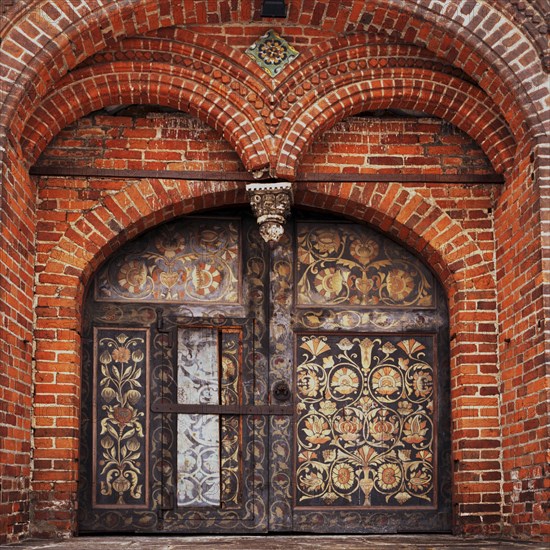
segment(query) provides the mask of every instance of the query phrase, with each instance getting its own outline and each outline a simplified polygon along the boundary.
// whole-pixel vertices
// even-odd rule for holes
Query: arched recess
[[[487,21],[502,15],[488,4],[472,12],[466,2],[447,8],[437,2],[419,2],[365,4],[357,0],[351,10],[340,10],[325,22],[330,28],[351,30],[358,27],[397,33],[404,41],[421,43],[441,57],[457,64],[468,74],[472,74],[496,101],[514,133],[521,131],[519,117],[530,120],[530,125],[539,125],[536,134],[543,132],[536,105],[541,105],[540,100],[529,96],[542,84],[539,58],[531,43],[522,34],[520,29],[510,24],[510,40],[521,48],[522,57],[528,56],[531,66],[523,72],[517,65],[517,56],[499,45],[500,37]],[[34,103],[47,92],[51,85],[73,67],[120,36],[147,32],[163,26],[188,23],[202,22],[207,12],[197,7],[197,11],[186,13],[181,4],[171,3],[161,14],[156,10],[154,2],[125,1],[103,6],[92,12],[77,14],[69,5],[67,16],[60,17],[44,27],[40,40],[20,57],[18,83],[16,89],[9,92],[1,122],[11,128],[15,137],[21,132]],[[55,3],[35,2],[32,6],[38,13],[40,6],[43,13],[60,13]],[[17,48],[17,35],[11,36],[11,27],[5,26],[7,49]],[[229,10],[226,14],[216,13],[217,21],[238,20],[240,15]],[[22,32],[32,35],[33,24],[21,17],[20,24]],[[291,10],[290,19],[298,18],[299,10]],[[84,38],[89,36],[100,38],[85,42]],[[251,11],[244,11],[242,15],[251,17]],[[486,71],[493,63],[496,71]],[[411,24],[402,24],[406,20]]]
[[[245,203],[244,191],[240,185],[225,183],[185,183],[165,180],[161,186],[152,179],[129,183],[123,190],[105,198],[102,204],[83,214],[65,233],[51,251],[40,253],[36,284],[37,308],[36,333],[57,326],[55,339],[37,337],[36,390],[35,417],[42,423],[53,413],[47,404],[53,395],[51,385],[39,383],[41,373],[49,371],[55,363],[56,372],[79,394],[80,380],[80,342],[74,335],[80,331],[83,292],[89,278],[105,258],[134,236],[159,223],[179,215],[222,206]],[[468,393],[478,382],[479,354],[472,354],[471,348],[482,341],[489,347],[494,346],[495,334],[481,333],[471,312],[480,299],[490,301],[494,293],[494,278],[476,243],[441,209],[411,189],[404,190],[398,185],[375,185],[358,189],[351,185],[299,184],[296,195],[296,204],[346,215],[358,221],[366,221],[396,238],[423,257],[434,269],[447,291],[451,324],[451,400],[454,418],[453,458],[460,464],[468,434],[461,429],[469,423]],[[470,480],[467,470],[456,466],[453,493],[456,505],[456,522],[467,522],[468,511],[465,506]],[[76,473],[76,463],[67,463],[66,469],[58,468],[54,487],[66,487],[67,509],[72,511],[75,497],[73,480]],[[66,518],[56,520],[59,499],[49,504],[51,493],[36,491],[35,499],[51,529],[60,524],[66,525]],[[77,399],[68,404],[61,401],[54,414],[64,416],[71,425],[77,427],[79,420],[79,403]],[[47,436],[38,428],[35,432],[35,445],[42,455],[47,455]],[[67,360],[61,363],[51,353],[56,346],[64,346]],[[77,453],[78,437],[64,439],[71,453]],[[491,386],[497,383],[496,376],[484,376],[486,385]],[[498,426],[498,419],[490,418],[483,421]],[[72,513],[70,520],[73,530],[75,517]]]
[[[61,129],[80,117],[105,106],[127,103],[140,103],[165,105],[193,114],[220,132],[235,149],[248,170],[259,169],[267,165],[269,161],[265,138],[267,131],[263,122],[252,107],[240,96],[222,84],[214,82],[205,75],[194,71],[157,63],[134,62],[130,64],[121,62],[114,62],[84,68],[71,74],[56,91],[46,98],[30,119],[22,139],[24,146],[30,151],[29,164],[33,163],[45,147]]]
[[[502,118],[491,107],[487,97],[480,90],[461,80],[438,73],[413,69],[380,69],[362,74],[347,74],[328,84],[324,95],[318,90],[308,94],[297,104],[290,109],[280,131],[287,139],[280,141],[277,174],[281,177],[295,177],[300,156],[310,147],[316,136],[340,120],[362,111],[393,107],[423,111],[444,119],[454,124],[478,142],[493,164],[497,172],[501,173],[511,168],[515,152],[515,142]]]

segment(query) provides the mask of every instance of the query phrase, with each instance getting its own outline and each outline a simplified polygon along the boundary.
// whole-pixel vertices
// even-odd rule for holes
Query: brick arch
[[[452,296],[457,285],[467,284],[459,290],[475,287],[475,277],[484,277],[484,288],[492,288],[493,275],[488,265],[482,261],[483,255],[476,242],[463,228],[438,206],[430,202],[412,188],[405,188],[400,184],[385,184],[363,185],[347,183],[336,185],[329,183],[299,183],[296,190],[294,205],[324,210],[354,218],[371,224],[390,235],[424,258],[438,276],[448,294]],[[164,180],[162,185],[158,180],[144,179],[128,183],[124,189],[107,197],[90,210],[84,212],[65,232],[56,246],[52,249],[41,273],[54,273],[75,274],[83,288],[99,265],[125,242],[158,224],[178,216],[204,210],[236,205],[248,205],[243,184],[226,182],[188,182],[182,185],[173,180]],[[470,280],[466,272],[471,268],[478,274]],[[470,257],[478,258],[473,264]]]
[[[237,12],[224,10],[217,6],[214,14],[209,9],[211,2],[200,0],[193,3],[194,11],[189,10],[186,2],[169,2],[159,6],[158,0],[111,0],[98,7],[94,2],[92,10],[86,3],[74,8],[69,1],[60,5],[57,0],[36,0],[27,4],[27,9],[20,11],[14,22],[18,27],[6,24],[0,31],[6,51],[17,51],[15,67],[16,72],[11,89],[6,88],[5,108],[0,115],[0,124],[10,128],[17,139],[23,129],[34,104],[47,94],[59,79],[80,63],[118,38],[130,35],[137,35],[166,26],[201,23],[206,24],[219,24],[238,17]],[[42,32],[36,38],[36,27],[32,24],[39,16],[43,16],[38,25]],[[22,34],[24,46],[18,43]]]
[[[439,73],[414,69],[382,69],[364,73],[348,74],[327,84],[325,96],[318,89],[306,96],[288,112],[284,125],[279,129],[282,135],[276,172],[279,177],[295,178],[300,158],[319,134],[344,118],[366,110],[395,107],[423,111],[450,122],[472,137],[488,156],[497,172],[502,173],[512,167],[515,150],[515,143],[505,124],[488,99],[480,90],[461,80]]]
[[[264,139],[267,133],[265,126],[253,107],[240,96],[219,82],[214,82],[214,87],[208,75],[184,68],[149,62],[114,62],[82,68],[65,78],[63,84],[45,99],[29,120],[22,138],[22,147],[29,153],[27,159],[29,166],[35,161],[41,152],[60,130],[82,116],[108,105],[130,103],[142,103],[166,105],[194,115],[221,133],[237,152],[247,170],[255,170],[265,167],[269,161]]]
[[[245,203],[244,185],[235,183],[207,182],[185,183],[167,180],[141,180],[129,183],[125,188],[105,198],[103,203],[84,213],[68,228],[38,267],[36,281],[36,294],[39,305],[46,297],[49,307],[38,307],[36,320],[37,348],[36,376],[53,368],[70,385],[73,397],[68,405],[63,396],[47,385],[36,384],[35,417],[47,425],[48,415],[61,415],[74,426],[79,426],[80,344],[78,336],[81,324],[81,308],[85,287],[100,264],[123,244],[144,231],[174,217],[208,208]],[[479,383],[469,369],[480,357],[470,351],[482,341],[491,346],[495,336],[478,326],[479,319],[470,313],[475,309],[481,294],[486,301],[488,292],[494,294],[494,279],[476,243],[449,215],[411,188],[405,189],[396,184],[365,186],[318,184],[299,184],[296,194],[296,205],[328,210],[370,223],[399,240],[420,255],[431,265],[446,288],[450,306],[451,330],[456,336],[451,343],[452,404],[457,416],[453,454],[459,453],[467,432],[461,431],[462,424],[468,426],[467,402],[461,402],[461,396],[468,395],[468,387]],[[75,474],[79,465],[74,461],[67,461],[64,469],[60,466],[56,468],[56,478],[48,477],[58,495],[60,491],[56,487],[63,487],[66,500],[60,508],[59,496],[51,505],[48,500],[51,489],[43,495],[37,491],[34,504],[48,520],[48,529],[74,530],[76,518],[73,505],[76,498]],[[462,513],[461,505],[467,501],[469,483],[474,483],[478,491],[481,481],[470,479],[466,473],[457,475],[454,489],[458,516]],[[76,432],[63,440],[75,457],[78,452],[79,436]],[[42,448],[39,428],[36,433],[36,448],[44,460],[48,458],[48,447]],[[57,338],[40,335],[55,326]],[[62,408],[53,412],[51,398]],[[64,349],[63,362],[57,356],[57,349]],[[34,472],[40,480],[41,471],[38,467]],[[64,513],[56,520],[59,509]]]
[[[535,93],[544,83],[544,76],[537,53],[529,39],[511,22],[509,39],[516,49],[502,44],[502,37],[491,24],[492,18],[502,16],[501,12],[486,4],[473,12],[467,3],[449,5],[438,0],[410,0],[406,3],[396,0],[368,2],[354,0],[349,10],[334,10],[326,1],[317,3],[315,10],[297,3],[290,6],[288,23],[319,25],[336,33],[362,29],[388,32],[406,41],[422,44],[444,59],[448,59],[474,77],[496,100],[515,134],[523,131],[522,124],[526,118],[537,134],[545,133],[538,114],[544,111],[544,101]],[[12,90],[6,86],[8,100],[0,120],[18,138],[31,108],[53,83],[74,66],[121,36],[141,33],[175,24],[204,23],[217,24],[232,20],[247,21],[256,16],[249,7],[242,7],[242,13],[223,9],[223,3],[211,7],[206,1],[194,3],[195,11],[189,12],[181,2],[158,5],[155,0],[122,0],[104,5],[86,13],[86,7],[75,8],[66,6],[68,13],[62,16],[56,0],[38,0],[29,5],[29,10],[40,10],[56,20],[44,25],[40,37],[36,40],[36,29],[30,23],[32,11],[23,11],[17,21],[21,34],[11,33],[11,25],[4,28],[6,49],[20,51]],[[21,35],[35,38],[26,41],[22,51],[17,42]]]
[[[155,30],[145,35],[124,37],[112,44],[108,48],[96,53],[84,62],[86,66],[118,60],[132,61],[143,59],[150,61],[156,61],[192,69],[210,76],[212,82],[220,81],[233,89],[237,89],[236,82],[243,88],[268,98],[271,80],[261,68],[244,53],[236,49],[228,50],[226,43],[214,37],[197,33],[184,28],[169,27]]]
[[[357,7],[357,17],[348,21],[347,32],[357,29],[381,31],[394,38],[424,46],[438,57],[446,59],[472,77],[485,92],[495,100],[517,140],[529,129],[534,137],[545,135],[544,122],[539,115],[545,111],[545,99],[534,91],[546,87],[546,77],[538,52],[524,30],[508,19],[504,30],[494,23],[507,15],[502,7],[490,5],[486,2],[473,3],[466,0],[450,3],[437,0],[391,0],[385,1],[379,0],[364,4],[362,8]]]
[[[494,276],[488,263],[483,260],[483,253],[474,239],[442,209],[411,188],[405,188],[399,184],[375,184],[371,185],[318,183],[298,183],[294,203],[296,207],[307,207],[342,215],[370,224],[397,240],[423,258],[434,271],[446,290],[452,311],[459,313],[456,295],[481,287],[485,290],[495,288]],[[78,311],[85,287],[98,267],[121,246],[141,233],[176,217],[200,211],[230,206],[247,205],[244,184],[227,182],[182,182],[171,180],[142,179],[129,182],[123,189],[109,196],[90,210],[84,211],[65,231],[57,243],[48,253],[37,271],[37,295],[44,293],[43,283],[60,286],[48,276],[57,274],[77,289],[73,315]]]
[[[389,41],[382,34],[357,33],[341,36],[316,44],[306,51],[301,52],[300,65],[279,87],[276,91],[277,96],[284,97],[294,92],[298,88],[308,89],[308,82],[315,84],[329,79],[341,77],[343,73],[387,67],[392,68],[399,67],[422,68],[448,74],[466,80],[467,76],[462,71],[443,59],[437,57],[426,48],[409,43]]]

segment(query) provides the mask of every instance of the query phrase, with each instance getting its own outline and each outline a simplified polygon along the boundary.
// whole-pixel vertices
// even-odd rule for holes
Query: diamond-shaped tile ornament
[[[288,44],[288,42],[273,30],[270,30],[260,38],[244,52],[251,58],[267,73],[272,77],[278,75],[284,68],[288,64],[292,61],[299,55],[298,51]]]

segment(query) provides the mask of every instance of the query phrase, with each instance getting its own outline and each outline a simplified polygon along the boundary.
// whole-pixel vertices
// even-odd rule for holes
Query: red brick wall
[[[21,165],[20,152],[9,147],[5,156],[5,164],[2,168],[1,191],[4,205],[0,212],[0,439],[0,543],[6,540],[6,534],[10,532],[15,539],[29,532],[29,497],[31,462],[32,361],[33,341],[32,333],[33,319],[33,293],[35,230],[35,196],[28,174]],[[8,202],[4,200],[8,196],[13,199]]]
[[[431,174],[493,174],[494,171],[485,155],[472,139],[452,125],[438,119],[428,118],[403,118],[393,117],[377,118],[368,116],[348,119],[335,125],[318,138],[309,152],[304,155],[298,173],[317,172],[368,173],[389,174],[393,173],[412,174],[416,173]]]
[[[504,534],[528,537],[550,535],[550,522],[548,504],[550,498],[548,452],[550,441],[548,430],[549,423],[548,364],[545,358],[544,339],[545,321],[543,295],[541,291],[541,255],[539,198],[533,191],[535,169],[529,143],[520,144],[517,164],[510,182],[500,198],[495,214],[499,316],[499,340],[501,385],[502,449],[504,476]]]
[[[184,114],[150,113],[144,116],[111,116],[99,114],[83,118],[60,132],[40,157],[36,166],[88,167],[109,169],[245,171],[238,156],[229,144],[221,138],[218,133],[196,119]],[[351,118],[337,124],[321,136],[302,160],[299,173],[318,172],[347,173],[415,173],[438,174],[490,174],[494,172],[487,158],[473,140],[450,124],[434,118],[401,118],[392,116],[385,118],[361,117]]]
[[[230,144],[220,138],[218,133],[196,119],[183,114],[177,115],[151,113],[145,117],[136,117],[97,115],[81,119],[75,124],[63,130],[43,153],[37,164],[45,166],[68,166],[113,169],[243,171],[242,163]]]

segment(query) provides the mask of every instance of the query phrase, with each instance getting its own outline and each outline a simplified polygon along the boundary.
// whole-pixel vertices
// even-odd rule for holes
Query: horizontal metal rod
[[[307,173],[298,176],[297,182],[347,182],[368,183],[387,182],[410,183],[469,183],[473,184],[486,183],[494,183],[501,184],[505,182],[503,176],[496,174],[459,174],[455,175],[445,174],[405,174],[401,173],[381,174],[370,173],[366,174],[362,173]]]
[[[219,405],[197,404],[182,404],[170,402],[156,402],[151,407],[152,412],[186,414],[199,414],[222,415],[294,415],[294,407],[286,405]]]
[[[90,177],[136,179],[146,178],[206,181],[230,181],[261,182],[262,180],[254,179],[250,173],[233,171],[196,171],[105,169],[84,167],[68,167],[42,166],[38,165],[30,168],[30,175],[37,176]],[[312,172],[297,175],[296,182],[327,182],[337,183],[344,182],[367,183],[389,182],[414,183],[456,183],[479,184],[504,184],[504,176],[497,174],[405,174],[396,172],[391,174],[361,173],[331,173]]]

